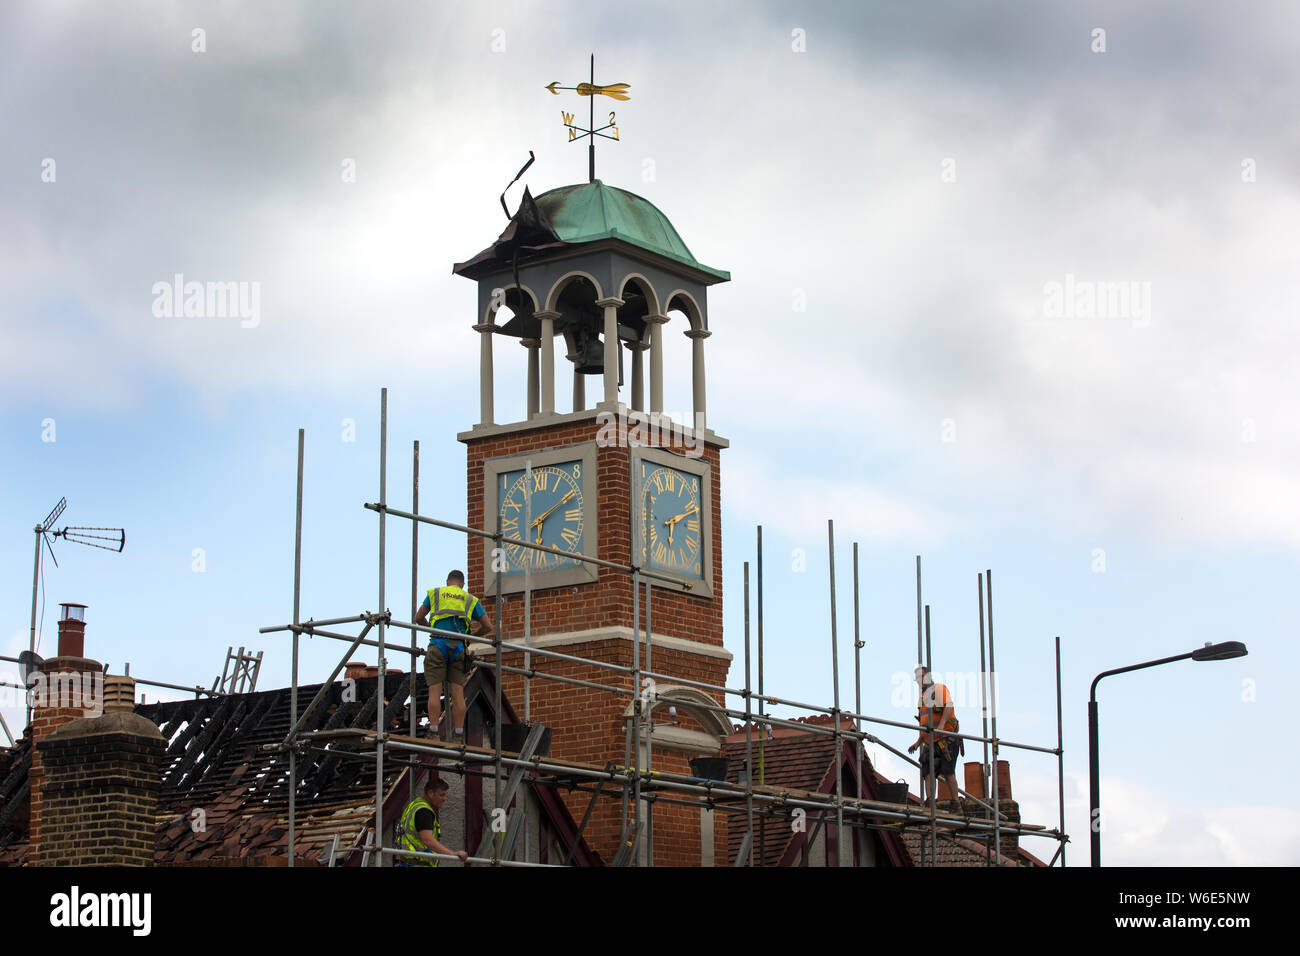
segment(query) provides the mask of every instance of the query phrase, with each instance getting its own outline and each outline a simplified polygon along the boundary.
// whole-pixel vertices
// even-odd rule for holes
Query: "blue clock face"
[[[521,574],[527,566],[535,572],[577,566],[579,562],[563,556],[510,544],[510,539],[544,545],[572,554],[582,553],[583,543],[582,462],[573,462],[531,468],[531,481],[523,469],[500,474],[497,479],[500,521],[505,543],[506,575]]]
[[[670,467],[643,461],[641,465],[642,493],[647,500],[643,501],[648,565],[653,568],[696,578],[702,577],[702,536],[701,485],[699,476]]]

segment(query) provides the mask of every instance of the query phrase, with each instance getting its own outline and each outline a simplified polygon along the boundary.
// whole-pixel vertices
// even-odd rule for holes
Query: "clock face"
[[[583,544],[582,461],[531,468],[531,480],[523,469],[502,473],[497,478],[500,521],[505,543],[506,575],[522,574],[526,567],[535,571],[548,571],[580,564],[573,559],[510,544],[511,539],[549,546],[571,554],[582,553]]]
[[[641,472],[647,561],[650,567],[696,578],[702,577],[701,520],[701,480],[698,475],[655,463],[642,461]]]

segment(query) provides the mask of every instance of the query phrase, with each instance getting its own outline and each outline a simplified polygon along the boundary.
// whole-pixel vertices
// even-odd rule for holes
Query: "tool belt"
[[[468,653],[466,643],[463,638],[445,638],[437,637],[430,640],[431,647],[436,645],[442,654],[446,663],[450,666],[464,651],[467,655],[466,663],[467,667],[472,656]]]
[[[942,760],[955,760],[959,754],[964,754],[964,739],[957,737],[936,735],[933,745],[936,758]],[[920,750],[920,763],[928,763],[929,757],[929,743],[922,743]],[[951,732],[955,733],[959,730],[959,726],[954,726]]]

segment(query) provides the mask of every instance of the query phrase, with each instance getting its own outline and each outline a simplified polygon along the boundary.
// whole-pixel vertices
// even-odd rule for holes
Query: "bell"
[[[579,335],[578,346],[578,356],[575,362],[575,370],[581,374],[603,374],[604,368],[604,347],[599,335],[592,333]]]

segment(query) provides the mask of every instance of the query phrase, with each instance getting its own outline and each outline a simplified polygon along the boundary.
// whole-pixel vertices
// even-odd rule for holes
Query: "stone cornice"
[[[624,626],[613,626],[533,636],[528,643],[529,647],[553,649],[563,646],[613,640],[622,640],[631,643],[633,636],[632,629]],[[696,641],[655,633],[651,642],[653,647],[698,654],[730,662],[734,656],[723,647],[703,644]],[[510,643],[523,644],[522,638],[514,638]]]

